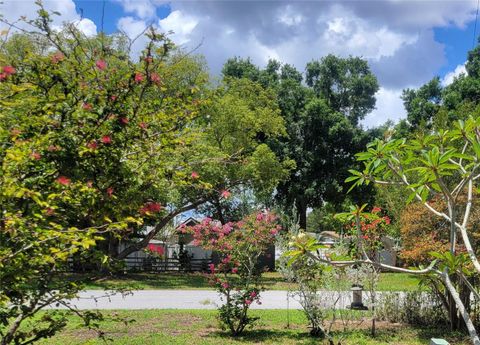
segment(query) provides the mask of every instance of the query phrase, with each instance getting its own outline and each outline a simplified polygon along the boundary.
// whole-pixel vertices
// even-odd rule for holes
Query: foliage
[[[307,231],[311,232],[328,231],[334,231],[340,234],[343,230],[343,223],[339,219],[335,218],[335,214],[337,214],[341,208],[343,210],[349,206],[349,202],[347,199],[344,203],[337,207],[334,204],[326,202],[323,206],[315,208],[307,215]]]
[[[378,319],[396,323],[403,323],[418,326],[428,326],[437,325],[444,326],[449,322],[446,314],[437,295],[431,292],[423,291],[411,291],[401,296],[398,292],[384,293],[379,296],[376,309]]]
[[[301,73],[292,66],[271,60],[264,69],[260,69],[249,61],[236,58],[228,60],[225,64],[222,72],[227,82],[236,79],[247,79],[252,80],[273,91],[277,99],[282,116],[285,122],[287,137],[270,139],[265,141],[279,157],[295,160],[296,167],[290,171],[288,181],[281,182],[277,189],[276,199],[288,210],[294,204],[302,228],[306,230],[307,222],[306,216],[308,207],[320,207],[326,201],[338,204],[343,202],[345,195],[341,193],[345,186],[344,181],[348,174],[347,170],[352,167],[355,162],[353,154],[360,151],[372,137],[373,132],[365,132],[357,126],[359,120],[374,107],[375,100],[374,95],[378,87],[376,79],[371,72],[366,61],[358,58],[348,58],[344,59],[329,55],[321,60],[312,62],[307,65],[305,84]],[[367,200],[371,193],[357,193],[354,197]]]
[[[148,42],[136,61],[130,59],[129,39],[122,35],[84,37],[72,23],[57,29],[52,28],[50,14],[40,6],[38,19],[22,19],[32,26],[32,32],[12,34],[0,47],[0,229],[0,319],[3,344],[32,342],[39,338],[52,335],[65,325],[65,317],[45,317],[45,323],[19,327],[50,303],[63,303],[83,287],[79,281],[63,282],[53,277],[72,266],[84,269],[103,270],[114,266],[114,258],[122,259],[134,251],[142,249],[178,215],[208,202],[228,197],[228,190],[238,186],[245,186],[259,193],[270,194],[277,182],[286,176],[291,164],[282,162],[258,137],[274,137],[286,132],[275,101],[269,93],[248,81],[233,83],[211,91],[202,59],[182,53],[166,36],[151,29],[146,33]],[[119,240],[132,243],[119,253]],[[85,313],[85,324],[93,325],[92,314]],[[145,236],[145,225],[154,225],[154,229]]]
[[[450,131],[440,130],[411,139],[395,139],[377,140],[368,145],[367,151],[357,155],[359,160],[365,164],[362,171],[351,170],[352,176],[346,180],[353,182],[353,186],[372,183],[383,184],[392,184],[403,186],[410,194],[406,202],[417,200],[433,214],[445,220],[448,225],[446,236],[449,240],[449,255],[453,261],[468,256],[468,262],[461,259],[461,268],[445,265],[445,256],[438,263],[438,270],[427,269],[423,271],[434,274],[444,287],[450,301],[444,305],[449,308],[452,326],[460,314],[463,318],[463,322],[475,344],[480,342],[471,318],[468,312],[470,300],[464,297],[464,286],[478,298],[478,290],[469,283],[463,265],[471,265],[473,269],[472,274],[478,276],[480,272],[480,264],[478,260],[478,249],[472,246],[471,236],[474,232],[472,228],[472,215],[471,211],[476,195],[478,160],[480,156],[479,118],[469,117],[466,121],[458,120]],[[437,198],[442,200],[447,210],[438,209],[432,202]],[[437,261],[431,260],[430,267]],[[462,199],[460,195],[468,195]],[[459,233],[460,240],[456,238]]]
[[[238,222],[222,224],[209,218],[204,219],[201,223],[191,228],[187,228],[183,230],[193,234],[196,245],[200,245],[206,249],[214,251],[218,254],[220,263],[210,265],[210,280],[217,290],[223,297],[225,303],[219,308],[219,318],[223,325],[235,336],[240,335],[246,327],[252,326],[256,319],[248,316],[248,310],[251,304],[255,302],[260,304],[261,280],[263,269],[259,264],[259,258],[273,242],[275,237],[281,228],[277,223],[275,214],[267,212],[261,212],[251,215]]]

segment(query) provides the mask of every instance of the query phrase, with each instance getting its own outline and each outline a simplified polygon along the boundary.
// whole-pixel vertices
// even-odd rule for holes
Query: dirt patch
[[[125,320],[130,322],[120,322],[111,324],[107,327],[101,327],[102,332],[103,330],[106,338],[117,338],[127,335],[131,336],[135,335],[157,333],[162,333],[175,336],[178,335],[191,332],[191,326],[203,320],[199,317],[187,314],[168,313],[159,316],[136,320],[134,318]],[[98,336],[98,332],[82,327],[73,329],[69,329],[62,332],[64,335],[85,341],[99,337]],[[176,326],[177,322],[182,328]]]

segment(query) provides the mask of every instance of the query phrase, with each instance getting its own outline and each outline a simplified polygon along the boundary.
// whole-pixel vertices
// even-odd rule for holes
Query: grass
[[[153,344],[184,345],[188,344],[205,345],[271,344],[286,345],[326,344],[327,343],[309,336],[305,316],[299,311],[290,311],[288,315],[286,310],[257,310],[251,311],[252,316],[260,316],[260,321],[254,329],[246,331],[242,336],[235,338],[230,337],[227,333],[219,329],[215,311],[207,310],[131,310],[127,311],[105,311],[119,317],[135,321],[123,323],[108,321],[103,321],[100,326],[106,333],[107,337],[112,339],[112,344],[119,345],[136,345]],[[378,332],[376,337],[372,338],[369,333],[369,321],[365,320],[362,324],[355,329],[346,332],[334,331],[334,336],[337,341],[343,339],[341,345],[413,345],[428,344],[431,337],[444,337],[453,345],[468,345],[468,340],[463,336],[442,334],[445,330],[426,328],[416,328],[398,324],[378,323]],[[38,343],[44,345],[97,345],[104,344],[101,339],[97,338],[95,332],[82,328],[77,317],[71,316],[71,321],[65,330],[54,337]],[[290,320],[290,327],[286,328],[288,316]]]
[[[117,288],[140,289],[211,289],[204,274],[198,273],[132,273],[126,275],[110,277],[106,277],[87,284],[87,289],[104,289]],[[417,277],[411,275],[400,273],[382,273],[380,279],[378,286],[378,291],[411,291],[417,289],[419,281]],[[269,272],[264,274],[264,278],[263,283],[267,290],[286,290],[290,288],[295,288],[295,284],[286,282],[278,272]]]

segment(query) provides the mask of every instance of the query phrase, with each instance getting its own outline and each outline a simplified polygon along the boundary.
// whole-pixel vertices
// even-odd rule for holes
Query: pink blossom
[[[51,145],[46,149],[50,152],[56,152],[61,150],[61,147],[55,145]]]
[[[222,190],[220,194],[221,197],[227,199],[231,196],[231,192],[230,192],[227,190]]]
[[[65,58],[64,54],[60,52],[56,52],[56,53],[52,55],[50,59],[51,59],[52,63],[56,64],[57,63],[60,61],[61,61]]]
[[[125,117],[120,117],[122,118],[119,118],[120,123],[123,125],[127,125],[129,123],[129,119]]]
[[[229,288],[229,284],[226,282],[224,282],[221,284],[222,288],[227,289]]]
[[[140,83],[144,80],[144,76],[141,73],[137,72],[136,74],[135,72],[134,79],[135,83]]]
[[[231,222],[228,223],[223,226],[223,232],[226,236],[227,235],[232,231],[233,227]]]
[[[71,182],[72,181],[68,178],[64,176],[59,176],[56,180],[56,182],[62,185],[66,185],[65,186],[70,184]]]
[[[107,193],[108,197],[112,197],[112,196],[114,192],[114,191],[113,187],[108,187],[106,190],[106,195]]]
[[[201,176],[195,171],[192,171],[191,176],[192,179],[197,179]]]
[[[162,81],[161,80],[160,76],[157,73],[153,72],[155,73],[151,73],[150,78],[151,82],[156,83],[154,84],[158,84]]]
[[[2,81],[6,79],[8,77],[7,74],[3,73],[0,73],[0,81]]]
[[[248,299],[246,299],[245,302],[246,305],[250,305],[252,302],[252,300]]]
[[[139,127],[145,130],[146,128],[147,130],[148,125],[144,122],[140,122],[139,125]]]
[[[89,149],[94,150],[98,148],[98,145],[96,141],[94,140],[91,141],[86,145]]]
[[[116,95],[112,95],[110,98],[111,101],[115,101],[117,98],[117,96]]]
[[[82,108],[87,111],[91,111],[93,108],[91,104],[89,103],[83,103]]]
[[[226,257],[222,259],[222,263],[227,264],[231,261],[231,255],[227,255]]]
[[[96,63],[96,67],[101,70],[103,71],[106,68],[107,64],[104,60],[97,60]]]
[[[3,69],[3,73],[4,73],[8,76],[16,73],[16,69],[12,66],[4,66]]]
[[[31,157],[35,160],[40,160],[42,156],[41,155],[41,154],[37,152],[33,152],[31,155]]]
[[[157,202],[148,202],[143,205],[144,206],[140,209],[140,213],[144,215],[148,213],[156,213],[160,212],[162,208],[163,208],[161,204]]]
[[[252,291],[250,294],[250,297],[253,298],[254,298],[258,295],[256,291]]]
[[[258,221],[262,221],[264,218],[264,214],[262,213],[258,213],[256,217],[257,222]]]
[[[106,145],[108,145],[112,143],[112,140],[110,136],[108,135],[106,135],[101,138],[101,142]]]
[[[210,272],[213,273],[215,272],[215,265],[212,263],[208,265]]]
[[[233,269],[231,270],[233,274],[237,274],[238,272],[238,268],[234,267],[235,268],[231,268]]]

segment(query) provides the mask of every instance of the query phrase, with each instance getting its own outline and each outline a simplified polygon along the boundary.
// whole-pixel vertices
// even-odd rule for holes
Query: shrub
[[[209,264],[209,277],[211,284],[215,286],[218,292],[222,295],[223,305],[219,307],[219,319],[223,327],[227,328],[235,336],[241,334],[247,326],[251,326],[258,319],[247,315],[252,302],[260,304],[260,292],[264,289],[261,285],[261,276],[264,268],[259,266],[259,258],[274,241],[275,237],[281,228],[277,223],[275,214],[267,212],[261,212],[247,216],[241,221],[222,224],[209,218],[204,219],[200,224],[183,230],[193,234],[196,245],[200,245],[206,249],[216,252],[220,260],[218,264]]]

